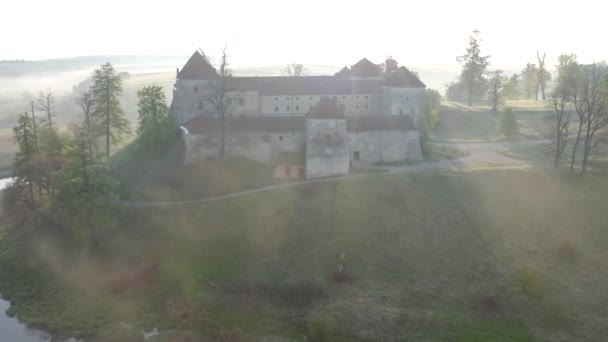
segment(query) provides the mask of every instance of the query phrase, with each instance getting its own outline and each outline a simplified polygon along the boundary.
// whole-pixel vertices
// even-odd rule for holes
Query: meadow
[[[9,268],[14,251],[4,240],[0,277],[3,292],[15,303],[14,315],[68,335],[132,336],[133,331],[124,327],[121,322],[149,329],[156,326],[163,332],[157,340],[176,338],[242,340],[311,340],[522,341],[575,341],[600,340],[608,334],[605,303],[608,297],[599,284],[608,282],[605,193],[608,189],[608,178],[600,173],[583,180],[541,168],[491,169],[479,167],[468,170],[440,171],[342,180],[270,191],[204,204],[156,206],[120,206],[115,209],[119,220],[116,230],[105,238],[103,260],[82,254],[76,256],[46,242],[27,249],[41,257],[27,269]],[[42,279],[50,285],[28,289],[13,287],[25,278],[36,284]],[[336,273],[341,262],[346,263],[344,274]]]

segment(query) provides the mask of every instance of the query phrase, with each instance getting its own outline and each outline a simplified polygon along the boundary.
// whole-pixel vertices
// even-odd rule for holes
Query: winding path
[[[511,146],[518,144],[530,144],[539,143],[539,141],[526,141],[528,142],[508,143],[436,143],[439,145],[454,147],[468,152],[468,156],[452,160],[444,160],[432,162],[422,162],[418,164],[389,167],[378,167],[374,172],[362,173],[331,177],[319,179],[303,180],[288,183],[264,186],[257,188],[224,195],[192,200],[164,201],[152,201],[118,200],[115,202],[122,205],[135,206],[163,206],[193,204],[205,203],[234,198],[260,192],[273,190],[309,184],[328,182],[338,180],[359,178],[390,174],[397,174],[424,171],[434,169],[458,169],[481,163],[491,163],[497,166],[520,166],[525,165],[524,161],[503,155],[500,151]]]

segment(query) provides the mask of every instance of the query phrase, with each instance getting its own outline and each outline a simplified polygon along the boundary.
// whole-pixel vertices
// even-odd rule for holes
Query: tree
[[[507,80],[509,81],[505,84],[504,93],[504,97],[506,98],[515,100],[520,98],[520,90],[521,84],[520,75],[518,74],[514,74]]]
[[[426,152],[426,143],[430,138],[432,134],[432,131],[435,127],[439,119],[439,109],[441,100],[441,96],[435,89],[427,89],[423,101],[421,108],[420,115],[418,119],[418,123],[420,134],[420,141],[423,152]]]
[[[571,117],[570,112],[567,107],[571,97],[569,93],[564,89],[557,88],[550,95],[551,102],[554,110],[553,114],[550,118],[553,124],[553,128],[550,134],[551,142],[550,148],[553,152],[553,163],[556,170],[559,166],[559,162],[563,154],[569,138]]]
[[[168,137],[172,136],[177,128],[174,121],[169,114],[169,109],[166,103],[166,98],[161,86],[147,86],[137,92],[139,100],[138,106],[139,122],[138,133],[143,145],[149,148],[148,150],[157,153],[163,152],[163,147],[167,142]]]
[[[589,159],[596,151],[597,146],[601,143],[608,142],[608,133],[605,128],[608,126],[608,66],[603,62],[584,66],[582,70],[583,74],[581,79],[581,83],[575,96],[574,104],[577,112],[581,111],[584,118],[584,135],[583,154],[581,176],[586,174]]]
[[[537,57],[538,65],[536,81],[537,81],[536,86],[536,100],[538,100],[538,93],[540,88],[543,101],[546,100],[546,96],[545,92],[546,82],[550,80],[550,75],[545,67],[545,61],[546,53],[543,53],[542,58],[537,50]]]
[[[499,117],[498,124],[498,128],[500,133],[504,135],[509,141],[515,138],[519,132],[518,124],[511,108],[508,108],[501,112]]]
[[[488,100],[492,107],[491,111],[495,113],[498,111],[498,106],[504,102],[504,94],[507,81],[506,77],[502,75],[503,71],[501,70],[496,70],[491,72],[488,84],[489,86],[488,92],[487,94]]]
[[[296,63],[292,63],[286,65],[285,69],[282,70],[282,73],[286,75],[291,77],[295,77],[304,75],[307,71],[305,67],[301,64]],[[225,53],[225,51],[222,52]]]
[[[227,84],[228,80],[233,76],[228,66],[226,47],[222,51],[222,56],[220,64],[219,73],[209,84],[209,94],[204,100],[204,104],[210,106],[212,111],[216,113],[220,128],[218,150],[219,158],[223,159],[225,155],[227,134],[227,117],[233,113],[236,105],[242,103],[242,101],[238,94],[235,94],[228,89]]]
[[[396,60],[391,56],[387,56],[385,60],[384,64],[382,64],[382,70],[385,77],[389,77],[390,75],[398,70],[399,66],[397,60]]]
[[[484,80],[484,73],[486,68],[489,64],[489,60],[490,56],[482,56],[481,54],[478,35],[479,35],[479,31],[475,29],[469,39],[469,45],[464,56],[458,56],[457,59],[463,66],[460,78],[460,82],[465,86],[467,94],[467,104],[471,107],[474,91],[477,90],[481,90]]]
[[[34,158],[36,151],[35,137],[33,131],[32,121],[26,111],[25,113],[19,116],[18,125],[13,128],[14,141],[17,144],[18,150],[15,155],[14,164],[14,176],[18,178],[22,178],[27,185],[29,193],[29,199],[33,204],[34,198],[33,181],[29,164]]]
[[[535,88],[537,84],[537,75],[538,77],[537,70],[535,64],[528,63],[525,69],[522,70],[521,75],[521,83],[523,90],[523,94],[525,95],[525,99],[531,99]]]
[[[105,137],[106,155],[109,158],[111,143],[116,143],[121,141],[130,134],[130,127],[129,122],[126,118],[118,97],[122,92],[122,81],[119,76],[115,75],[115,71],[110,63],[106,63],[94,72],[93,80],[93,84],[91,88],[91,94],[94,105],[94,109],[91,116],[94,121],[95,128],[94,132],[99,135]]]
[[[551,141],[548,149],[553,153],[553,163],[556,170],[559,166],[559,162],[563,155],[571,132],[571,127],[572,117],[570,108],[577,82],[578,66],[575,55],[567,55],[563,54],[558,57],[557,73],[557,85],[550,95],[550,99],[553,107],[553,115],[549,117],[551,127],[548,136]],[[582,125],[579,128],[579,138]]]
[[[74,228],[86,227],[90,228],[90,237],[91,245],[94,249],[98,247],[99,241],[99,227],[106,224],[110,220],[111,214],[111,200],[115,198],[113,190],[114,184],[110,176],[106,163],[98,156],[91,153],[88,145],[90,138],[86,128],[75,125],[72,129],[72,137],[66,145],[63,152],[65,163],[59,175],[59,183],[57,199],[54,203],[57,212]]]
[[[88,133],[88,137],[90,138],[89,145],[89,149],[91,153],[93,153],[94,135],[91,116],[94,109],[94,101],[91,92],[84,92],[75,100],[83,112],[85,118],[84,124],[86,129]]]
[[[46,113],[46,119],[45,123],[48,127],[53,125],[52,117],[56,116],[53,110],[54,102],[53,92],[49,92],[45,93],[41,91],[37,99],[36,100],[38,109]]]

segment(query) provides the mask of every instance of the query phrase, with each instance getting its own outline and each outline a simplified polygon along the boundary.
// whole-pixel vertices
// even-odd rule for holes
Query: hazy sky
[[[235,0],[231,1],[81,0],[2,0],[1,8],[4,15],[0,23],[0,59],[43,59],[89,55],[146,54],[189,55],[200,46],[208,55],[217,56],[220,48],[227,43],[233,66],[254,66],[297,62],[306,64],[351,65],[364,56],[379,63],[386,55],[392,55],[403,65],[455,64],[455,56],[464,53],[470,32],[475,28],[481,31],[484,52],[492,55],[491,63],[503,67],[519,67],[534,59],[536,49],[546,50],[550,67],[561,52],[575,52],[584,63],[608,58],[608,45],[606,41],[605,9],[598,0],[554,1],[519,0],[503,1],[432,1],[339,1],[323,0],[291,1]]]

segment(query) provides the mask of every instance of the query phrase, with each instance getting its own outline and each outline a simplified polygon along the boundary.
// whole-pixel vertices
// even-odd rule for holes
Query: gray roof
[[[380,79],[370,79],[352,80],[333,77],[335,76],[308,76],[286,77],[276,76],[278,77],[231,77],[227,83],[227,87],[232,90],[239,91],[258,91],[260,95],[321,95],[344,94],[358,94],[365,93],[372,94],[381,92],[384,81]]]
[[[215,69],[208,61],[206,57],[197,51],[196,50],[184,66],[179,72],[178,77],[181,79],[205,79],[217,77],[217,73]]]
[[[304,132],[306,129],[306,118],[302,116],[287,116],[275,117],[266,116],[262,117],[233,117],[226,120],[227,129],[232,132],[257,132],[270,133],[293,132]],[[415,126],[412,118],[408,115],[395,116],[381,115],[367,115],[365,116],[350,116],[346,117],[347,128],[349,132],[395,131],[406,131],[415,130]],[[183,125],[191,134],[207,134],[219,131],[219,121],[215,118],[198,116],[187,122]]]

